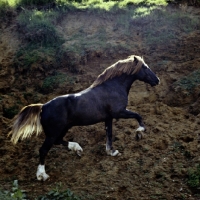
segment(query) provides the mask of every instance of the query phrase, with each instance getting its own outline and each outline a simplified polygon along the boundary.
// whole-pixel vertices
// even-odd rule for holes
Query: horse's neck
[[[127,93],[128,94],[131,87],[131,86],[136,79],[134,75],[128,75],[124,74],[120,76],[113,79],[113,80],[117,86],[118,90],[120,87],[121,89],[126,91]]]
[[[134,75],[126,75],[126,77],[124,81],[124,85],[126,88],[128,94],[133,83],[136,79]]]

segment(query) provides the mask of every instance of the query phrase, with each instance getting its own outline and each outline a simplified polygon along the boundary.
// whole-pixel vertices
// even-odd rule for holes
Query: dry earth
[[[20,188],[26,190],[30,199],[46,193],[56,187],[59,183],[63,189],[69,188],[76,194],[85,199],[111,200],[152,199],[182,199],[195,200],[200,199],[200,189],[192,190],[187,183],[188,169],[200,163],[199,151],[200,147],[199,139],[200,133],[200,87],[195,88],[191,95],[180,89],[174,88],[173,83],[177,80],[200,67],[200,32],[193,32],[180,38],[177,43],[146,49],[142,43],[142,35],[133,32],[132,42],[124,36],[118,35],[111,29],[112,19],[108,20],[100,19],[82,12],[69,15],[60,24],[58,28],[62,34],[67,33],[66,36],[75,32],[82,26],[88,37],[96,31],[99,26],[104,26],[110,34],[109,42],[137,44],[138,48],[131,50],[133,54],[143,55],[146,62],[156,73],[161,78],[161,84],[153,88],[139,81],[134,83],[130,92],[128,108],[141,114],[144,119],[147,130],[143,139],[138,142],[135,138],[135,131],[138,125],[135,120],[124,120],[114,121],[114,147],[123,154],[118,157],[111,157],[106,155],[105,148],[105,132],[103,123],[86,127],[73,127],[64,139],[78,142],[84,149],[83,157],[78,157],[74,152],[70,152],[61,146],[54,146],[49,153],[46,162],[46,170],[51,178],[45,182],[38,182],[35,175],[39,157],[38,151],[44,139],[44,135],[21,142],[17,146],[13,146],[7,137],[9,119],[3,117],[3,109],[15,104],[19,98],[24,106],[30,103],[32,99],[25,99],[19,85],[26,81],[25,91],[34,92],[34,81],[38,82],[41,76],[27,77],[28,81],[9,67],[12,63],[14,55],[20,43],[12,25],[2,28],[3,32],[0,39],[0,61],[1,65],[0,76],[0,89],[1,95],[0,116],[0,184],[3,189],[10,189],[13,180],[18,179]],[[94,81],[96,76],[112,63],[128,56],[127,52],[102,52],[98,51],[89,54],[83,65],[78,66],[80,72],[76,76],[76,84],[71,86],[62,86],[49,95],[39,94],[39,101],[43,103],[60,94],[79,91],[87,87]],[[66,72],[65,67],[61,71]]]

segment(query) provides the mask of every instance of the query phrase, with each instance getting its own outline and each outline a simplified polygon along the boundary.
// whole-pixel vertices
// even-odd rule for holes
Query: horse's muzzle
[[[158,78],[150,84],[152,87],[157,85],[160,84],[160,79]]]

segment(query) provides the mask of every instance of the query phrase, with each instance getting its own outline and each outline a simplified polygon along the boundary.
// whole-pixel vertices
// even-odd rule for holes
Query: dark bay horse
[[[141,116],[134,112],[127,110],[126,108],[128,101],[128,95],[132,84],[135,80],[139,80],[148,83],[152,86],[159,84],[159,78],[154,74],[141,57],[133,55],[124,60],[120,60],[106,69],[103,73],[99,75],[92,85],[88,88],[78,93],[59,96],[44,104],[32,104],[24,107],[14,119],[12,129],[9,134],[12,135],[11,140],[15,145],[19,139],[24,139],[29,137],[34,133],[37,135],[43,131],[45,132],[46,138],[42,146],[39,151],[40,155],[40,162],[36,173],[37,179],[45,181],[49,177],[45,171],[45,158],[51,147],[55,144],[61,144],[66,146],[70,149],[76,151],[80,155],[83,150],[79,144],[75,142],[67,142],[63,140],[63,138],[69,129],[73,126],[91,125],[100,122],[105,122],[106,136],[106,151],[108,155],[115,156],[119,155],[119,151],[114,149],[112,146],[112,123],[113,119],[126,118],[135,118],[139,124],[139,128],[135,131],[144,131],[145,127]]]

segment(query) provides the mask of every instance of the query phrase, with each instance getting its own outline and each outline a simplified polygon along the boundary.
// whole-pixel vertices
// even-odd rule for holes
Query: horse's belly
[[[106,116],[102,114],[94,113],[88,114],[90,113],[81,113],[75,116],[72,117],[70,121],[71,121],[73,125],[81,126],[82,125],[90,125],[95,124],[100,122],[105,121]]]

